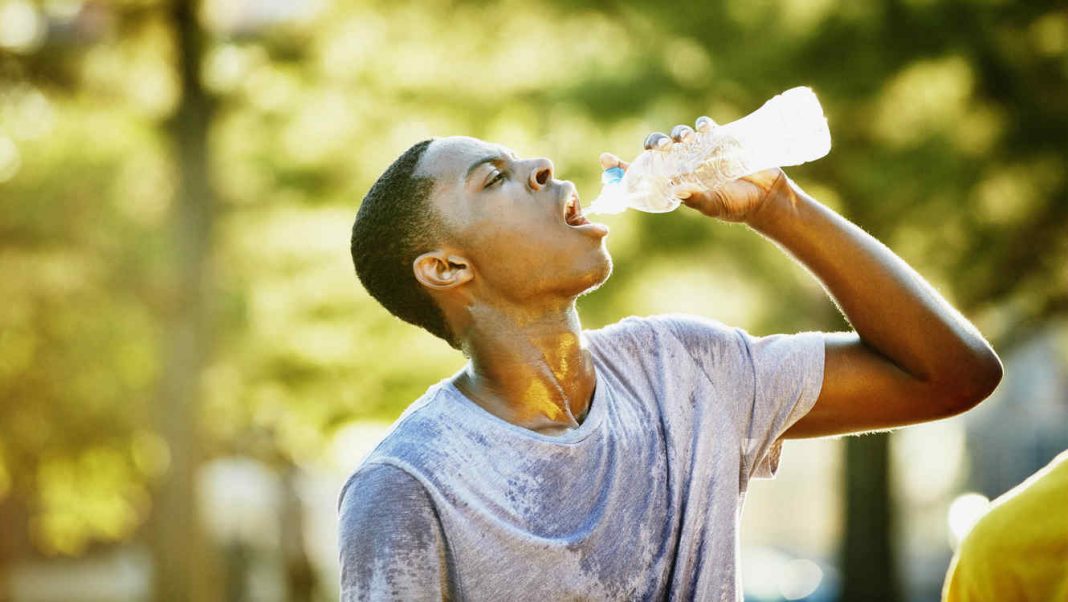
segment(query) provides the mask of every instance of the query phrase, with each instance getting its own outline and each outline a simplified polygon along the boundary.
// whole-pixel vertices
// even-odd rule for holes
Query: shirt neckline
[[[439,386],[465,415],[483,424],[489,429],[509,431],[521,437],[548,443],[567,444],[581,442],[596,430],[606,413],[607,387],[601,375],[601,370],[595,360],[595,389],[591,398],[591,405],[584,421],[576,428],[559,435],[547,435],[516,425],[493,414],[480,406],[468,397],[453,384],[454,378],[462,373],[464,369],[459,370],[452,376],[442,381]]]

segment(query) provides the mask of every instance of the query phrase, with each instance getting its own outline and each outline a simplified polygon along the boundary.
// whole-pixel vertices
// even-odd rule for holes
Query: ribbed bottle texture
[[[734,122],[719,126],[707,117],[698,118],[695,129],[683,128],[680,142],[663,141],[634,159],[625,173],[619,169],[605,171],[601,193],[585,213],[618,213],[628,208],[657,213],[674,210],[681,203],[676,192],[697,189],[712,190],[730,181],[765,169],[798,165],[821,158],[829,152],[831,145],[829,129],[820,103],[810,88],[798,87],[786,91],[765,102],[758,110]]]

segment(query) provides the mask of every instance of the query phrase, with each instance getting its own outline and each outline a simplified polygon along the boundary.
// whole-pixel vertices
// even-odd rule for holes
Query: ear
[[[461,256],[448,254],[440,250],[436,250],[419,255],[413,262],[413,270],[416,278],[423,285],[431,289],[444,290],[456,287],[471,280],[474,274],[469,261]]]

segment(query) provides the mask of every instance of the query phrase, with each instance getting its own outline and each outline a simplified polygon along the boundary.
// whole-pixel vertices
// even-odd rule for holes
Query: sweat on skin
[[[434,180],[430,199],[444,226],[438,245],[414,259],[411,273],[443,312],[455,343],[470,360],[462,370],[434,385],[400,417],[382,443],[361,463],[343,488],[339,502],[342,599],[667,599],[736,600],[742,595],[736,569],[738,518],[750,478],[774,475],[783,439],[874,431],[943,418],[968,410],[990,394],[1001,378],[1001,362],[977,330],[915,272],[881,243],[808,195],[776,168],[749,176],[711,192],[694,191],[683,203],[704,215],[746,224],[808,268],[849,320],[854,332],[756,336],[705,318],[675,315],[625,319],[601,330],[583,331],[575,306],[576,298],[602,284],[612,272],[604,228],[568,213],[575,187],[557,178],[548,159],[522,159],[504,147],[469,137],[435,139],[420,159],[416,174]],[[604,166],[627,165],[607,155]]]

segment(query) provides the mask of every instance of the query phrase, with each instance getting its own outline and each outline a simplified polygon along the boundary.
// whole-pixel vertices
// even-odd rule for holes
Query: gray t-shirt
[[[447,379],[433,386],[402,414],[383,441],[370,453],[341,490],[339,536],[342,600],[662,600],[741,600],[736,564],[739,546],[738,523],[749,479],[772,476],[777,469],[782,433],[812,408],[823,382],[824,346],[820,332],[758,337],[711,320],[686,315],[663,315],[646,318],[628,318],[602,329],[583,332],[598,375],[588,416],[579,427],[559,436],[542,435],[497,418],[461,394]]]

